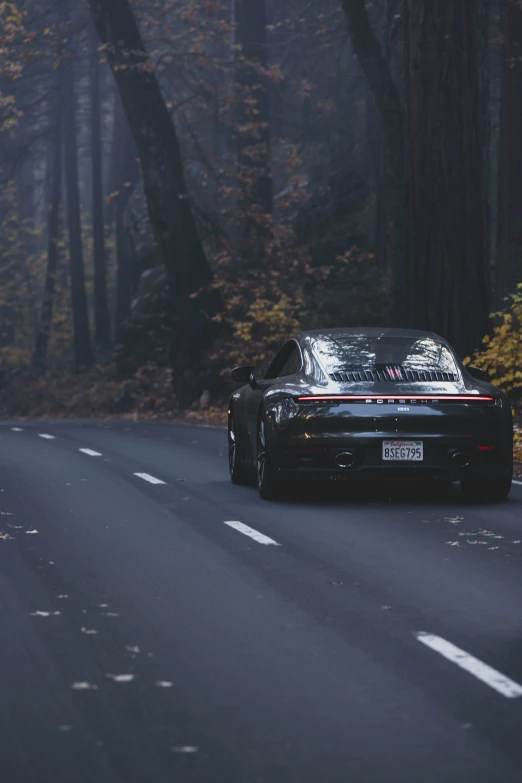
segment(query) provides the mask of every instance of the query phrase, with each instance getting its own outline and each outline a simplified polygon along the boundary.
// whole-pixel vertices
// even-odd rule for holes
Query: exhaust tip
[[[471,462],[471,456],[466,452],[461,451],[457,449],[454,449],[449,451],[449,456],[452,462],[456,467],[460,468],[464,468],[469,466]]]
[[[353,466],[355,462],[355,455],[351,452],[342,452],[336,456],[336,463],[337,467],[345,469],[349,468]]]

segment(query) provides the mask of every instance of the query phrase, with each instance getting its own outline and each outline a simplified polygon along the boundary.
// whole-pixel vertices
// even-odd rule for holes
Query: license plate
[[[416,461],[423,461],[423,441],[383,441],[382,448],[382,459],[385,461],[405,461],[409,462]]]

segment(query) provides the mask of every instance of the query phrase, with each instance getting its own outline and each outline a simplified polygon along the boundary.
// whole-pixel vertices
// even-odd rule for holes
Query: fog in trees
[[[44,0],[38,3],[0,3],[3,55],[0,67],[0,382],[19,400],[14,378],[23,378],[27,411],[88,410],[174,416],[184,411],[220,410],[228,392],[227,370],[246,361],[262,366],[287,337],[300,329],[327,326],[405,326],[437,331],[453,343],[461,357],[481,361],[517,395],[522,379],[518,348],[522,246],[519,221],[522,43],[522,12],[517,0],[448,0],[444,3],[407,0],[277,0]]]

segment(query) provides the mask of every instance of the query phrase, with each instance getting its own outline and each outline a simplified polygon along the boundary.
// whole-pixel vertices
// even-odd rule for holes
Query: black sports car
[[[256,476],[261,497],[267,499],[276,496],[286,480],[298,478],[433,478],[447,481],[460,480],[462,490],[473,499],[502,500],[509,494],[512,477],[513,432],[511,407],[504,393],[487,382],[483,371],[463,366],[446,341],[433,333],[400,329],[356,328],[306,331],[289,340],[275,356],[264,378],[257,379],[254,366],[237,367],[232,373],[233,380],[245,385],[231,396],[229,410],[229,465],[233,483],[248,483]]]

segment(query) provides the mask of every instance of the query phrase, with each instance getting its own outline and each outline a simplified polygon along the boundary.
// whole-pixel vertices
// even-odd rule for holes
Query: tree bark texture
[[[100,68],[97,36],[93,32],[91,42],[90,83],[91,122],[91,162],[92,184],[92,218],[94,269],[94,304],[95,326],[95,344],[103,351],[107,351],[111,345],[111,328],[107,289],[107,260],[105,244],[104,206],[102,130],[100,85]]]
[[[154,70],[147,53],[135,18],[127,0],[89,0],[93,19],[101,41],[105,47],[140,158],[145,189],[151,221],[169,279],[177,323],[177,333],[172,346],[174,384],[179,396],[182,392],[184,374],[208,335],[208,309],[211,305],[207,296],[190,297],[211,282],[212,274],[197,229],[187,189],[177,133],[162,95]]]
[[[52,324],[53,308],[55,299],[57,271],[59,252],[61,197],[62,187],[62,158],[63,154],[62,111],[63,68],[58,71],[57,99],[55,116],[56,120],[56,129],[53,142],[52,171],[50,190],[50,203],[48,217],[48,235],[47,266],[41,313],[37,332],[33,357],[33,365],[37,367],[44,367],[46,359]]]
[[[67,199],[67,217],[69,237],[71,288],[74,332],[74,362],[77,369],[91,366],[93,361],[85,284],[85,275],[81,223],[78,169],[78,150],[76,120],[76,101],[73,60],[70,51],[63,56],[60,67],[64,69],[64,126],[65,172]],[[68,23],[69,17],[68,0],[64,0],[64,16]]]
[[[131,260],[125,238],[124,217],[127,206],[139,176],[139,167],[137,161],[137,154],[134,142],[120,98],[116,95],[114,110],[114,124],[112,154],[112,182],[113,192],[118,194],[112,203],[113,207],[117,265],[116,296],[116,328],[119,329],[131,312],[132,278]]]
[[[386,152],[386,168],[388,187],[388,207],[387,211],[390,236],[391,316],[395,325],[401,325],[404,320],[406,297],[405,289],[406,283],[404,252],[404,216],[405,194],[404,171],[404,114],[399,92],[392,76],[389,62],[387,62],[380,43],[369,22],[364,0],[341,0],[347,23],[353,49],[373,95],[380,116]]]
[[[266,28],[267,22],[265,0],[234,0],[235,26],[235,57],[237,112],[237,127],[236,131],[238,155],[239,179],[242,192],[240,206],[247,212],[252,210],[262,215],[271,215],[273,211],[272,175],[271,170],[271,137],[269,84],[266,71],[268,62],[267,55],[267,37]]]
[[[522,79],[522,7],[518,0],[501,0],[500,32],[502,37],[501,56],[501,90],[499,148],[499,173],[497,236],[497,302],[500,307],[504,297],[515,290],[518,283],[522,282]]]
[[[484,129],[479,49],[479,23],[483,0],[404,0],[407,181],[407,217],[408,309],[410,326],[435,331],[447,338],[463,357],[479,346],[488,324],[488,222],[484,167],[483,133]]]

